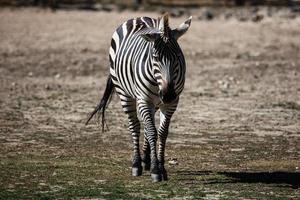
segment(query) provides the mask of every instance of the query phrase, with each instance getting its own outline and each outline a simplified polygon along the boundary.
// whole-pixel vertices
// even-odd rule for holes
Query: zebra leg
[[[144,170],[147,171],[151,170],[150,169],[151,162],[150,151],[150,146],[148,140],[147,141],[146,130],[144,133],[144,142],[142,151],[143,151],[142,161],[144,166]]]
[[[144,170],[147,171],[151,170],[150,169],[151,162],[150,151],[150,146],[146,136],[146,131],[144,131],[144,142],[142,151],[143,151],[142,161],[144,166]],[[157,108],[159,107],[155,108],[155,112],[160,108]]]
[[[128,98],[121,98],[121,102],[124,112],[128,115],[129,123],[129,129],[131,133],[132,137],[133,145],[133,156],[132,175],[134,176],[138,176],[142,175],[142,169],[140,152],[139,145],[140,127],[140,123],[137,117],[136,106],[136,102],[134,99],[130,98],[126,97]]]
[[[145,101],[139,100],[138,103],[138,108],[139,114],[141,118],[143,121],[145,128],[145,132],[146,138],[149,143],[150,148],[150,152],[151,164],[150,169],[151,177],[153,182],[157,182],[161,181],[161,174],[158,165],[157,153],[156,149],[157,137],[157,132],[155,126],[154,120],[155,108],[151,105]]]
[[[167,107],[169,108],[161,108],[160,115],[160,125],[158,131],[159,146],[158,153],[159,170],[161,171],[162,175],[162,180],[168,180],[167,172],[164,166],[165,160],[165,147],[169,129],[170,121],[172,116],[175,111],[177,106],[177,102],[169,106]]]

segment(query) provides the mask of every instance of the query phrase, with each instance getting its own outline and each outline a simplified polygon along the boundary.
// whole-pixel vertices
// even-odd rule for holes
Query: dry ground
[[[297,199],[300,195],[299,183],[300,151],[300,19],[265,18],[261,23],[239,22],[233,19],[226,21],[220,19],[208,22],[194,19],[190,31],[179,41],[187,59],[186,89],[182,95],[178,110],[173,119],[167,146],[167,156],[170,181],[166,183],[152,184],[147,173],[139,178],[131,178],[130,173],[131,139],[127,127],[126,116],[122,113],[118,97],[114,98],[108,109],[107,116],[109,131],[102,133],[100,128],[95,122],[91,125],[83,126],[87,115],[96,104],[103,90],[108,71],[108,50],[111,36],[116,27],[125,20],[137,16],[145,15],[157,17],[157,13],[122,12],[116,13],[73,11],[62,11],[54,12],[31,9],[0,9],[0,16],[0,195],[0,199],[16,199],[31,198],[38,199],[99,198],[116,199],[142,198],[205,199]],[[171,19],[173,26],[180,24],[185,18]]]

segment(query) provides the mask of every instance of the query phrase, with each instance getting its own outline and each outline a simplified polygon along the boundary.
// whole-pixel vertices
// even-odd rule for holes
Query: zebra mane
[[[138,32],[139,35],[148,34],[158,34],[162,35],[163,33],[162,31],[156,28],[150,27],[145,27],[140,30]]]

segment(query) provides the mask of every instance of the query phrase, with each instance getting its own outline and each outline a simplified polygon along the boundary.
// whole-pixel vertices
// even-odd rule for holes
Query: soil
[[[233,18],[205,21],[194,18],[190,29],[179,41],[185,55],[187,63],[186,85],[177,111],[173,118],[167,143],[167,155],[169,175],[175,186],[179,182],[181,187],[201,187],[204,193],[190,194],[208,199],[237,196],[241,198],[280,197],[298,198],[300,194],[299,185],[283,174],[290,181],[283,181],[288,187],[278,190],[276,186],[260,185],[266,181],[261,180],[255,185],[242,187],[245,193],[241,193],[234,185],[222,185],[218,173],[273,173],[280,171],[299,178],[300,153],[300,17],[293,18],[265,17],[261,22],[241,21]],[[142,182],[151,183],[148,175],[142,179],[130,177],[131,137],[127,128],[127,117],[123,114],[117,95],[113,98],[107,110],[107,120],[108,130],[102,134],[100,125],[94,121],[88,126],[84,125],[88,113],[93,110],[103,93],[107,76],[109,72],[108,52],[111,36],[117,26],[126,20],[136,16],[158,17],[158,13],[125,11],[120,13],[113,12],[63,11],[54,12],[30,8],[22,9],[2,9],[0,13],[0,152],[1,166],[4,170],[0,174],[0,191],[32,190],[41,194],[44,189],[55,191],[45,174],[55,172],[55,166],[52,161],[72,166],[80,179],[51,179],[58,186],[69,181],[78,182],[92,179],[97,185],[107,181],[115,185],[120,180],[136,185]],[[97,165],[99,176],[94,176],[92,168],[87,167],[92,175],[79,172],[81,160]],[[187,17],[171,18],[172,27],[178,26]],[[220,183],[214,186],[204,186],[211,175]],[[169,191],[165,188],[158,189],[152,185],[153,192],[159,196]],[[34,170],[21,168],[30,162],[42,167]],[[256,191],[258,196],[250,196],[249,191]],[[186,193],[175,192],[174,198]],[[145,190],[141,197],[148,198]],[[100,196],[110,195],[107,191]],[[22,174],[31,177],[27,180]],[[129,196],[135,190],[129,190]]]

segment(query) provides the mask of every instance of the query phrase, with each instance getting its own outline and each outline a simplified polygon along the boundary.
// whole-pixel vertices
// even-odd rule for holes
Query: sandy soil
[[[259,23],[249,22],[240,22],[234,19],[206,21],[194,20],[189,31],[180,41],[188,65],[187,69],[186,86],[181,98],[179,108],[173,119],[167,146],[167,160],[178,160],[179,165],[167,167],[174,171],[187,169],[192,170],[241,171],[286,171],[299,172],[300,162],[300,32],[300,17],[293,19],[266,18]],[[108,50],[111,36],[117,26],[127,19],[137,16],[157,16],[157,13],[143,13],[126,11],[121,13],[66,11],[51,12],[32,9],[0,9],[0,158],[5,159],[19,155],[73,156],[79,155],[104,157],[108,156],[123,157],[130,167],[131,139],[127,127],[126,117],[122,112],[118,96],[113,99],[107,111],[108,132],[101,133],[101,127],[94,122],[88,126],[83,126],[87,116],[96,104],[104,89],[108,70]],[[170,19],[173,27],[180,24],[185,18]]]

